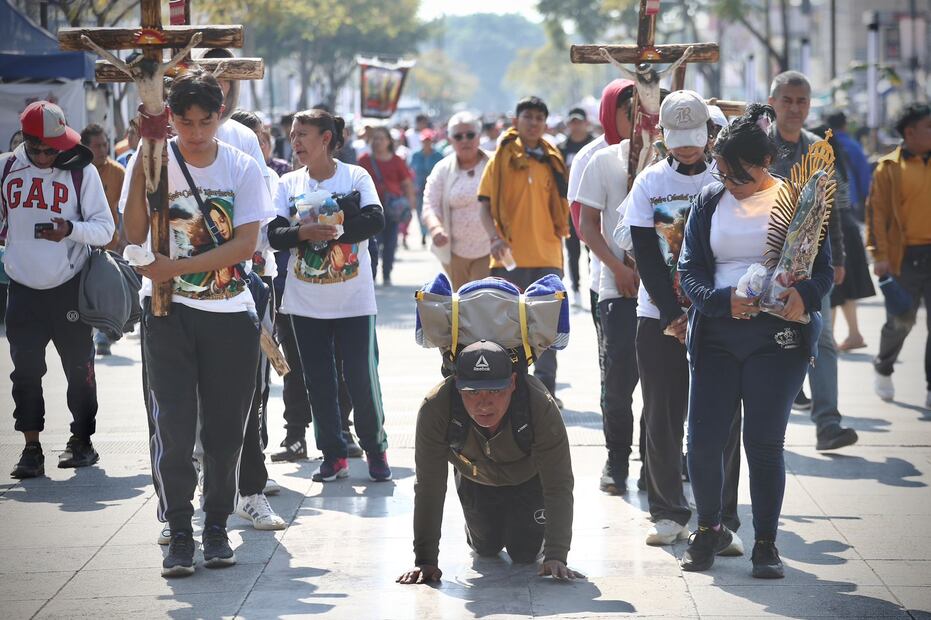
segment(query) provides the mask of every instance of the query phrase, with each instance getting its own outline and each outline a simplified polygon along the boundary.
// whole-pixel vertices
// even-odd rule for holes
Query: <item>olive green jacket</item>
[[[450,377],[434,388],[422,403],[417,419],[415,447],[416,476],[414,518],[414,550],[416,565],[437,565],[443,513],[448,477],[448,462],[464,476],[478,483],[493,486],[511,486],[523,483],[538,475],[542,485],[546,517],[544,553],[546,559],[566,562],[572,534],[573,504],[573,478],[568,437],[559,409],[541,382],[533,376],[527,376],[527,382],[531,424],[534,436],[530,455],[526,455],[516,443],[507,415],[495,436],[487,439],[473,423],[460,455],[451,449],[447,439],[447,430],[451,417],[450,392],[455,389],[454,379]]]

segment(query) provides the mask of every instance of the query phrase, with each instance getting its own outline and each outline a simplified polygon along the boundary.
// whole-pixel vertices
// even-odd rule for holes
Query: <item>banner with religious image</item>
[[[387,119],[391,117],[396,110],[409,70],[415,65],[415,61],[399,61],[391,63],[381,61],[377,59],[358,57],[357,61],[360,73],[361,111],[361,116],[370,118]]]

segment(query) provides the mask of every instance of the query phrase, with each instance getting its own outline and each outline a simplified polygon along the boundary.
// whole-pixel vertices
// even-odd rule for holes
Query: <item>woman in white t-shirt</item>
[[[331,481],[348,475],[347,445],[342,433],[337,384],[337,347],[342,357],[342,372],[352,395],[356,430],[367,458],[370,478],[376,481],[390,480],[391,472],[386,459],[387,438],[383,428],[384,415],[377,369],[377,345],[375,333],[376,303],[368,240],[384,228],[384,214],[372,178],[363,168],[338,161],[332,156],[343,144],[344,119],[319,109],[296,113],[291,130],[291,145],[303,167],[281,177],[275,197],[276,219],[269,225],[268,238],[274,250],[292,250],[280,312],[290,316],[312,408],[316,442],[325,459],[314,476],[315,481]]]
[[[780,316],[759,312],[759,298],[737,296],[738,281],[751,264],[762,263],[771,229],[771,216],[782,182],[767,171],[776,155],[776,146],[764,129],[774,117],[772,108],[755,104],[748,107],[747,113],[722,130],[712,151],[718,166],[717,182],[702,191],[691,211],[678,268],[682,288],[691,301],[688,344],[691,373],[688,439],[688,466],[698,514],[698,529],[682,559],[683,570],[700,571],[711,568],[716,554],[729,545],[733,536],[721,519],[722,465],[734,409],[743,404],[744,437],[749,472],[755,543],[752,556],[754,578],[783,578],[783,566],[774,543],[785,489],[784,438],[793,400],[803,382],[810,357],[816,356],[821,302],[833,282],[829,241],[823,241],[809,279],[797,283],[782,296],[786,304]],[[804,326],[799,321],[806,312],[812,321]]]

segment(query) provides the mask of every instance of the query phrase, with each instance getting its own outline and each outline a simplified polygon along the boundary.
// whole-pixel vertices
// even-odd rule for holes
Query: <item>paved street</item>
[[[4,618],[148,617],[265,618],[315,616],[372,620],[392,618],[614,618],[647,617],[931,618],[931,540],[926,531],[931,514],[931,411],[923,409],[924,310],[896,372],[897,402],[883,404],[873,393],[870,359],[876,350],[883,312],[881,297],[866,301],[859,313],[869,348],[842,356],[840,367],[841,411],[861,437],[858,445],[835,453],[816,453],[814,428],[805,413],[792,413],[787,440],[788,482],[778,544],[787,566],[786,579],[776,582],[751,580],[749,558],[719,558],[710,573],[683,573],[677,565],[686,545],[654,549],[642,543],[647,529],[644,494],[635,491],[639,461],[633,464],[626,497],[608,497],[597,490],[604,457],[594,333],[587,310],[573,308],[571,345],[560,356],[559,391],[572,444],[575,478],[575,522],[570,564],[589,579],[568,585],[536,577],[534,568],[512,566],[506,559],[473,559],[466,546],[461,511],[453,490],[448,497],[440,559],[445,579],[436,587],[395,585],[394,579],[412,564],[413,434],[416,410],[424,394],[439,379],[437,352],[418,348],[414,341],[414,290],[435,272],[432,254],[422,250],[401,251],[392,289],[379,289],[381,372],[394,481],[371,484],[363,462],[353,461],[351,478],[325,485],[309,480],[318,462],[269,466],[270,474],[286,489],[270,503],[291,524],[284,532],[258,532],[234,515],[228,524],[239,564],[223,571],[198,568],[193,578],[165,581],[158,571],[165,549],[154,543],[159,530],[149,473],[145,415],[141,396],[139,339],[132,335],[114,346],[114,355],[97,363],[100,405],[95,443],[102,457],[98,467],[75,471],[53,467],[68,437],[64,382],[57,357],[50,347],[45,397],[49,411],[43,442],[49,465],[48,477],[19,483],[5,477],[21,450],[21,437],[12,430],[8,347],[3,341],[0,357],[0,468],[0,615]],[[270,402],[271,451],[283,437],[279,381]],[[741,488],[741,537],[752,547],[752,530],[745,470]]]

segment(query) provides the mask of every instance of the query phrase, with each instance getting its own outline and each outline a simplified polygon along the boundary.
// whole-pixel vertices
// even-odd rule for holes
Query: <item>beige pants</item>
[[[452,259],[450,264],[445,266],[448,274],[451,280],[453,291],[457,290],[463,285],[469,282],[482,279],[489,276],[490,268],[490,256],[486,256],[474,259],[468,259],[452,254]]]

